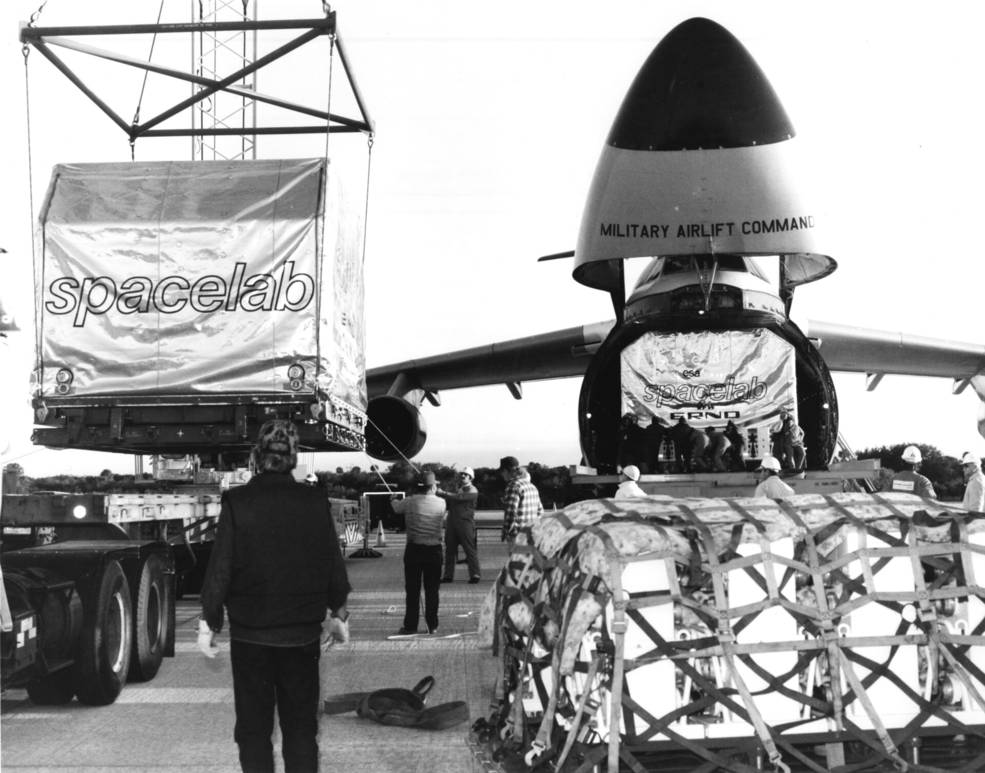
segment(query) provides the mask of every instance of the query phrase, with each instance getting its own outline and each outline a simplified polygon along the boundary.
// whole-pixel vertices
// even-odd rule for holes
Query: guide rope
[[[367,414],[367,420],[368,424],[375,428],[382,438],[386,440],[406,463],[419,475],[420,471],[401,450],[371,418]]]

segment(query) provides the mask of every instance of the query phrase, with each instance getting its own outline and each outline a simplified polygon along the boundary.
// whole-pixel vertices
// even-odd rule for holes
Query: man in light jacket
[[[982,472],[979,459],[972,454],[966,452],[962,457],[962,471],[966,484],[962,504],[963,509],[973,512],[985,512],[985,476]]]
[[[445,502],[436,495],[437,486],[434,472],[424,472],[420,477],[412,495],[403,499],[394,499],[391,503],[395,512],[405,515],[407,541],[404,556],[405,596],[405,613],[403,627],[398,631],[398,635],[416,635],[420,616],[420,592],[423,584],[425,600],[425,621],[428,634],[436,634],[438,630],[439,587],[442,568],[442,542],[446,509]]]

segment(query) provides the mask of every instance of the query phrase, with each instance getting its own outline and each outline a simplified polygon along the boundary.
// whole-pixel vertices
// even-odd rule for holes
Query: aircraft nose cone
[[[611,147],[636,150],[682,150],[747,147],[778,142],[791,138],[795,132],[770,83],[744,46],[722,26],[708,19],[692,18],[678,25],[656,46],[638,73],[621,106],[607,140]]]
[[[618,294],[625,283],[617,261],[637,257],[724,254],[781,256],[784,280],[791,287],[821,278],[833,271],[837,263],[819,247],[825,212],[812,191],[813,161],[800,149],[792,126],[770,83],[743,45],[719,24],[703,18],[693,18],[675,27],[652,51],[629,88],[599,158],[584,209],[575,252],[574,278],[583,284]]]

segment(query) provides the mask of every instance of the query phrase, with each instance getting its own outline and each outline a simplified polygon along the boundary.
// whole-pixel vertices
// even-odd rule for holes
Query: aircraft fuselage
[[[804,431],[808,468],[823,468],[832,457],[837,439],[837,401],[830,372],[813,345],[787,315],[779,293],[752,259],[740,255],[657,258],[644,270],[625,306],[625,323],[614,328],[596,354],[584,377],[579,404],[580,434],[585,462],[604,473],[631,462],[651,472],[675,470],[670,442],[675,426],[683,422],[700,431],[725,429],[729,421],[741,435],[746,459],[756,459],[771,451],[771,431],[785,413],[792,416]],[[630,416],[658,447],[644,452],[626,450],[626,418]]]

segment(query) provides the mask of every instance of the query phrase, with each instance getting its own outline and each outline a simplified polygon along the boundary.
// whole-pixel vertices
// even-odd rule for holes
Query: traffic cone
[[[386,539],[384,530],[382,524],[382,520],[378,522],[378,529],[376,543],[376,547],[386,547]]]

